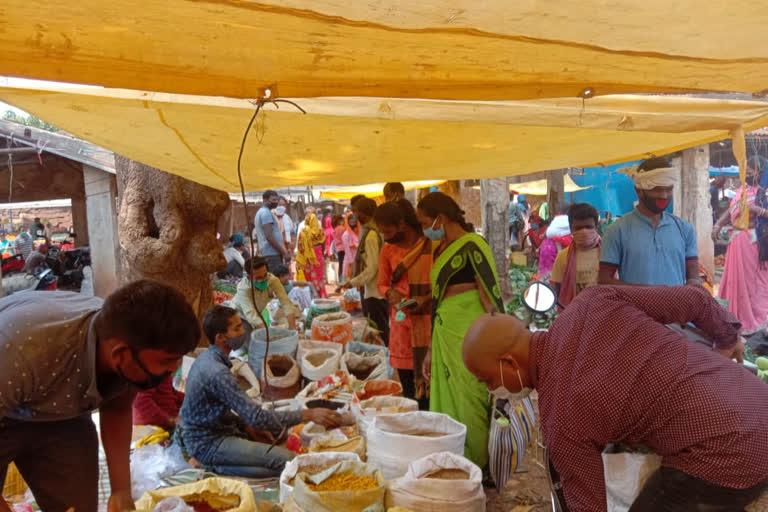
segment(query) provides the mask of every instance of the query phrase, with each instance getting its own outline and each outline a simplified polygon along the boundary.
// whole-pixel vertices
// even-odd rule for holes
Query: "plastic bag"
[[[133,450],[130,461],[132,496],[134,500],[139,499],[145,492],[156,489],[161,486],[163,478],[190,467],[182,455],[181,448],[175,443],[166,448],[159,444],[150,444]]]
[[[315,318],[324,314],[337,312],[341,311],[341,302],[334,299],[313,299],[307,314],[305,326],[310,329],[314,318]]]
[[[269,354],[286,354],[295,357],[298,345],[298,332],[294,330],[277,328],[270,328],[270,333]],[[267,345],[266,340],[266,330],[262,328],[252,331],[248,354],[249,364],[257,377],[262,379],[262,367]]]
[[[329,491],[319,492],[311,490],[305,482],[310,477],[305,473],[299,472],[296,478],[292,499],[298,510],[309,512],[359,512],[367,510],[384,510],[384,502],[386,490],[386,483],[380,471],[360,462],[351,460],[340,462],[336,472],[351,472],[360,476],[367,476],[376,480],[378,485],[372,489],[361,490]]]
[[[410,462],[431,454],[445,451],[463,456],[467,427],[442,413],[418,411],[400,414],[376,416],[367,431],[368,447],[368,459],[370,464],[382,470],[385,478],[389,479],[401,477],[406,473]]]
[[[173,496],[174,497],[169,497],[162,500],[154,507],[153,512],[194,512],[194,508],[187,505],[181,497]]]
[[[350,341],[344,346],[345,352],[355,353],[355,354],[368,356],[383,353],[387,368],[387,379],[391,379],[394,374],[394,369],[389,362],[389,350],[386,346],[367,343],[359,341]]]
[[[377,416],[391,414],[401,414],[407,412],[418,411],[418,402],[409,398],[388,396],[377,396],[352,405],[352,409],[357,421],[361,435],[366,436],[366,432],[373,420]]]
[[[335,462],[346,460],[360,461],[357,454],[349,452],[322,452],[299,455],[287,463],[280,477],[280,502],[284,503],[293,491],[292,481],[295,477],[302,467],[313,466],[323,466]]]
[[[388,379],[387,368],[387,362],[383,352],[368,356],[347,352],[341,358],[340,369],[346,371],[360,381]]]
[[[343,344],[353,340],[353,335],[351,319],[351,315],[346,312],[339,312],[335,313],[330,313],[322,315],[314,319],[311,326],[312,334],[312,339],[330,341]]]
[[[625,512],[629,510],[649,476],[661,466],[661,456],[654,454],[630,453],[616,453],[614,445],[608,445],[602,453],[606,493],[607,507],[607,512]]]
[[[247,484],[241,481],[216,477],[189,484],[146,492],[136,503],[136,512],[153,512],[156,505],[165,498],[176,496],[189,500],[200,499],[201,495],[220,500],[222,504],[216,508],[222,508],[230,512],[251,512],[257,509],[253,492]],[[229,503],[239,503],[234,506]]]
[[[339,362],[341,358],[341,351],[332,347],[330,348],[322,348],[305,350],[302,355],[300,361],[301,374],[308,380],[317,381],[334,373],[339,370]],[[323,342],[329,344],[331,342]],[[334,343],[333,345],[339,345]]]
[[[486,498],[482,483],[482,472],[480,468],[462,456],[447,452],[432,454],[412,462],[404,476],[390,481],[387,502],[387,507],[398,506],[422,512],[445,512],[486,511]]]

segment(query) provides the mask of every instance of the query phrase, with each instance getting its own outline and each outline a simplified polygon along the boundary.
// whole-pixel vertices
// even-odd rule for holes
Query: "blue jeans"
[[[294,458],[294,453],[284,448],[276,446],[267,453],[269,445],[234,436],[224,438],[214,452],[209,461],[205,464],[205,468],[218,474],[234,476],[241,476],[251,478],[267,478],[279,476],[283,470],[287,462]]]

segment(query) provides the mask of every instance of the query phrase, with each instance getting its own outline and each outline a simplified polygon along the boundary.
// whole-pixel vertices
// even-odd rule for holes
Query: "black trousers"
[[[388,347],[389,341],[389,304],[386,299],[370,298],[365,298],[362,303],[363,314],[372,321],[380,332],[385,345]]]
[[[639,495],[628,512],[742,512],[746,506],[759,497],[768,487],[767,481],[746,489],[735,489],[718,486],[669,467],[661,467],[649,477]]]
[[[78,512],[97,512],[99,471],[98,458],[98,437],[94,424],[89,415],[70,420],[54,422],[25,422],[12,420],[7,418],[0,420],[0,481],[4,483],[9,463],[14,462],[33,494],[37,503],[43,512],[64,512],[72,506]]]
[[[343,268],[345,256],[345,251],[341,250],[343,251],[337,251],[338,269],[338,282],[341,283],[343,279]]]

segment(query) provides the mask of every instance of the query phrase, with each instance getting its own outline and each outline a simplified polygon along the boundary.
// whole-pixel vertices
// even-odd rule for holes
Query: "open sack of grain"
[[[299,355],[298,359],[302,376],[309,380],[316,381],[333,374],[339,370],[343,349],[342,344],[326,341],[299,341]]]
[[[428,455],[446,451],[459,455],[463,454],[466,435],[466,426],[441,413],[418,411],[401,414],[378,416],[372,422],[367,432],[368,450],[368,461],[371,465],[381,469],[385,478],[390,479],[401,477],[406,473],[409,463]]]
[[[293,491],[294,487],[294,480],[299,471],[312,476],[329,468],[338,462],[347,460],[360,461],[359,457],[354,453],[346,452],[342,453],[338,452],[324,452],[299,455],[292,460],[288,462],[280,477],[280,502],[284,503]]]
[[[157,504],[166,498],[173,497],[179,497],[191,508],[207,506],[211,509],[224,512],[251,512],[257,509],[253,493],[249,486],[244,482],[236,480],[216,477],[189,484],[150,491],[146,492],[135,505],[137,512],[153,512]]]
[[[383,510],[386,491],[386,482],[380,471],[362,462],[349,460],[339,462],[332,467],[320,473],[311,476],[306,473],[298,472],[295,478],[294,490],[284,507],[284,512],[359,512],[370,508]]]
[[[467,511],[480,512],[485,511],[486,498],[482,483],[482,472],[480,468],[464,457],[450,452],[439,452],[411,462],[405,476],[389,481],[389,492],[387,496],[387,507],[398,506],[421,512],[463,512]]]
[[[336,313],[330,313],[314,318],[311,329],[312,335],[312,339],[330,341],[344,345],[348,342],[353,340],[352,319],[351,315],[346,312],[338,312]]]
[[[361,435],[366,436],[366,432],[375,417],[382,415],[400,414],[414,411],[418,411],[418,402],[409,398],[390,396],[378,396],[352,404],[352,409],[357,421]]]

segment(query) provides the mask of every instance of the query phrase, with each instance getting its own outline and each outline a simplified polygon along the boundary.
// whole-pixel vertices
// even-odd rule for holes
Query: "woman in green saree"
[[[464,213],[453,199],[439,191],[427,195],[418,204],[417,214],[427,237],[441,242],[435,252],[430,278],[433,296],[432,318],[433,324],[431,347],[425,360],[423,372],[430,380],[430,410],[447,414],[467,426],[465,456],[483,469],[488,463],[488,438],[490,418],[490,404],[486,387],[467,370],[462,359],[462,345],[465,333],[474,320],[485,313],[504,310],[494,261],[490,248],[485,240],[474,232],[473,226],[465,221]]]

